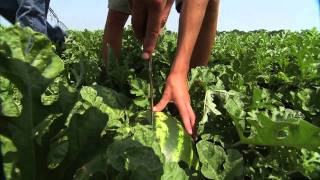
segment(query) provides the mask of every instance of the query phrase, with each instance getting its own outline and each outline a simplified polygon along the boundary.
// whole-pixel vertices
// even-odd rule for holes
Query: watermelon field
[[[130,27],[125,31],[121,58],[118,62],[110,52],[109,63],[106,67],[101,64],[102,31],[69,31],[65,44],[53,44],[44,36],[29,29],[13,26],[0,28],[0,136],[5,175],[7,179],[38,180],[93,180],[117,179],[150,180],[156,179],[167,180],[207,179],[222,180],[261,180],[320,179],[320,33],[316,29],[294,32],[284,30],[271,32],[262,30],[250,32],[235,31],[218,33],[208,67],[197,67],[189,72],[189,89],[193,108],[197,116],[197,130],[199,138],[195,143],[184,131],[179,114],[174,104],[170,104],[164,111],[155,114],[154,128],[150,123],[148,63],[140,59],[141,45],[134,39]],[[153,58],[154,102],[160,100],[176,47],[177,33],[167,31],[160,38]]]

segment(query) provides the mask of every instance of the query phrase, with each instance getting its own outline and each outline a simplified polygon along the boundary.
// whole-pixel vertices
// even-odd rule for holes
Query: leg
[[[50,3],[50,0],[45,0],[45,14],[47,18],[47,16]]]
[[[211,48],[214,43],[216,33],[218,16],[219,6],[219,0],[210,0],[207,7],[204,19],[202,23],[200,32],[197,39],[195,47],[193,51],[192,56],[190,63],[190,68],[192,68],[198,66],[204,66],[208,64],[209,59],[211,51]]]
[[[122,37],[124,26],[129,16],[130,15],[117,11],[115,11],[111,9],[109,9],[108,15],[105,27],[103,38],[103,44],[102,55],[104,63],[106,66],[108,59],[107,61],[108,55],[108,45],[110,45],[117,59],[119,59],[121,50],[122,42]]]
[[[49,3],[49,1],[43,0],[18,0],[19,7],[16,15],[17,17],[17,21],[23,26],[27,26],[31,27],[34,31],[40,32],[46,35],[47,35],[47,27],[46,16],[47,10]]]

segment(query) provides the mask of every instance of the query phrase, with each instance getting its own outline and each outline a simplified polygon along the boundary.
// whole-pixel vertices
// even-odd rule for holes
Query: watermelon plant
[[[108,66],[104,67],[101,63],[102,31],[70,31],[63,51],[57,50],[46,37],[27,28],[14,27],[0,28],[0,137],[6,175],[7,179],[52,179],[56,180],[73,179],[77,180],[96,179],[279,179],[320,179],[320,173],[320,100],[320,33],[314,29],[298,32],[282,31],[272,32],[266,31],[242,32],[238,31],[226,32],[219,32],[212,54],[209,66],[192,69],[189,74],[189,85],[192,105],[197,115],[197,129],[200,139],[195,142],[185,133],[176,108],[170,104],[162,113],[156,113],[154,126],[151,125],[148,99],[149,95],[148,67],[146,62],[140,59],[140,45],[132,36],[132,31],[129,27],[124,34],[122,56],[120,61],[116,61],[111,52]],[[166,30],[164,35],[160,37],[154,57],[154,65],[155,101],[160,99],[176,46],[177,34]]]

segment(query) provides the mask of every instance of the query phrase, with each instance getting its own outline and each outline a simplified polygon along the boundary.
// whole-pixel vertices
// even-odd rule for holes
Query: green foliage
[[[9,28],[1,31],[0,44],[1,49],[0,54],[0,73],[10,80],[20,91],[23,97],[21,101],[22,109],[21,116],[11,118],[8,127],[11,133],[12,139],[18,150],[18,155],[19,159],[17,165],[21,171],[21,177],[28,177],[31,179],[35,179],[38,172],[36,172],[37,168],[42,162],[35,156],[36,148],[37,148],[33,141],[34,129],[47,115],[47,108],[41,105],[40,96],[53,79],[63,70],[63,64],[59,57],[52,51],[51,44],[42,34],[34,33],[29,29],[22,31],[17,28]]]
[[[178,114],[175,108],[168,106],[163,113],[156,113],[155,126],[150,125],[150,113],[148,109],[149,86],[147,62],[140,59],[141,46],[133,36],[133,30],[129,28],[124,32],[122,56],[120,61],[116,61],[110,49],[108,66],[105,70],[101,63],[102,31],[70,31],[61,59],[56,55],[50,42],[41,34],[17,27],[0,28],[0,130],[6,175],[8,179],[73,179],[78,180],[101,179],[257,179],[319,179],[320,169],[319,147],[320,107],[319,99],[320,95],[320,33],[314,29],[300,32],[281,31],[277,32],[258,31],[247,33],[237,31],[219,33],[213,50],[209,67],[199,67],[190,71],[189,83],[192,106],[197,114],[199,141],[195,142],[185,133]],[[159,39],[157,48],[154,54],[154,79],[156,100],[160,100],[176,47],[176,33],[166,32]]]
[[[200,161],[202,164],[201,171],[205,177],[209,178],[210,179],[234,179],[241,176],[243,172],[243,158],[241,154],[236,150],[228,150],[226,153],[225,151],[221,146],[215,145],[211,142],[202,140],[202,141],[198,142],[197,144],[197,148],[199,155]]]
[[[0,85],[1,83],[0,92],[0,102],[2,102],[1,105],[2,108],[0,114],[3,114],[4,116],[11,117],[19,116],[21,113],[22,108],[21,105],[21,100],[22,96],[21,94],[15,86],[15,85],[11,83],[8,79],[2,76],[0,76]]]
[[[85,30],[84,32],[78,31],[69,31],[68,36],[65,43],[65,50],[62,55],[63,60],[65,65],[68,70],[67,72],[70,79],[76,83],[77,87],[81,85],[90,85],[99,80],[100,74],[102,72],[101,65],[101,61],[99,61],[102,57],[101,51],[102,47],[102,31],[97,31],[93,33],[89,31]]]

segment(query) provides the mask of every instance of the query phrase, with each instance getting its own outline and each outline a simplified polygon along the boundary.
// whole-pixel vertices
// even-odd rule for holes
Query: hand
[[[136,36],[139,40],[143,42],[143,50],[142,59],[148,60],[151,56],[151,55],[155,48],[157,40],[162,28],[165,24],[169,15],[173,2],[173,0],[132,0],[132,26]]]
[[[157,112],[161,111],[166,107],[169,102],[174,102],[178,109],[183,121],[184,126],[188,134],[189,134],[194,138],[192,139],[196,139],[197,134],[195,130],[195,126],[196,118],[192,108],[190,104],[190,98],[188,90],[187,79],[187,77],[183,75],[177,74],[173,74],[171,73],[167,79],[167,81],[165,89],[162,98],[157,105],[154,106],[153,110]]]

